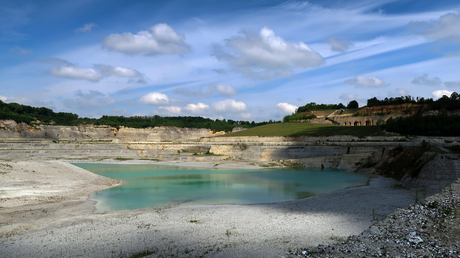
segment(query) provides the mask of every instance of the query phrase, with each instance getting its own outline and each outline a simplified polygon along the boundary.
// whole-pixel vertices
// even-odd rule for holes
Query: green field
[[[340,135],[359,135],[357,136],[373,135],[381,132],[380,128],[376,126],[361,126],[355,127],[335,125],[318,124],[298,123],[276,123],[257,127],[242,131],[225,135],[226,137],[235,136],[301,136],[306,135],[317,136]]]

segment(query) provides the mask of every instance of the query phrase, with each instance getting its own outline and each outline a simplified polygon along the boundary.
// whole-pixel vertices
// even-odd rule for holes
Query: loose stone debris
[[[286,257],[409,257],[460,257],[460,179],[453,184],[446,186],[441,193],[427,198],[423,203],[417,203],[404,209],[399,209],[381,221],[374,223],[370,228],[359,235],[351,236],[344,242],[327,246],[322,245],[312,248],[303,249],[293,253],[288,253]]]

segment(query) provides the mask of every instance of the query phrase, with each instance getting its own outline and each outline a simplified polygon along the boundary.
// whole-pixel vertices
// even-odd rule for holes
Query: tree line
[[[449,115],[445,114],[445,111],[460,110],[460,97],[455,91],[449,96],[445,95],[437,100],[420,98],[415,99],[409,96],[398,98],[391,100],[383,100],[384,102],[391,103],[396,103],[400,104],[409,103],[426,104],[427,106],[425,110],[439,110],[439,115],[422,116],[421,114],[408,117],[389,118],[383,126],[387,131],[403,134],[412,135],[437,136],[460,136],[460,115]],[[399,103],[402,99],[404,99],[404,103]]]
[[[449,96],[445,95],[437,100],[433,100],[433,98],[429,98],[417,97],[415,98],[409,95],[406,96],[386,98],[380,100],[375,97],[367,100],[367,107],[382,106],[390,105],[409,104],[426,104],[428,110],[453,110],[460,109],[460,101],[459,103],[460,98],[458,93],[454,92]]]
[[[256,122],[229,120],[221,120],[217,119],[213,120],[209,118],[185,116],[171,117],[163,117],[158,115],[150,116],[133,116],[129,117],[119,116],[103,116],[100,118],[94,118],[80,117],[76,114],[64,112],[55,112],[49,108],[41,107],[33,107],[16,103],[5,103],[0,100],[0,120],[5,120],[9,119],[19,123],[23,122],[27,124],[48,124],[70,126],[75,126],[84,124],[107,125],[118,128],[122,126],[134,128],[143,128],[159,126],[170,126],[194,128],[205,128],[210,129],[215,132],[218,131],[231,131],[235,127],[244,127],[248,128],[273,123],[273,121],[256,123]]]

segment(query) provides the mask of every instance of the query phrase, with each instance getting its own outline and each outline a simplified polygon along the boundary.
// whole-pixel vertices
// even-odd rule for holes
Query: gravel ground
[[[290,257],[407,257],[460,257],[460,179],[455,182],[445,187],[441,193],[428,197],[424,202],[414,204],[406,208],[397,210],[383,220],[376,223],[359,235],[349,237],[346,241],[327,246],[321,245],[314,248],[307,248],[288,255]]]

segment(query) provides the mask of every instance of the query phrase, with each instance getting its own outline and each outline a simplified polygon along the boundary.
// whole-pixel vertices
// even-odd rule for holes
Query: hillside
[[[242,131],[228,134],[224,136],[299,136],[304,135],[317,136],[340,135],[373,135],[382,132],[380,128],[376,126],[362,127],[349,127],[334,125],[321,124],[299,123],[276,123],[257,127]]]

